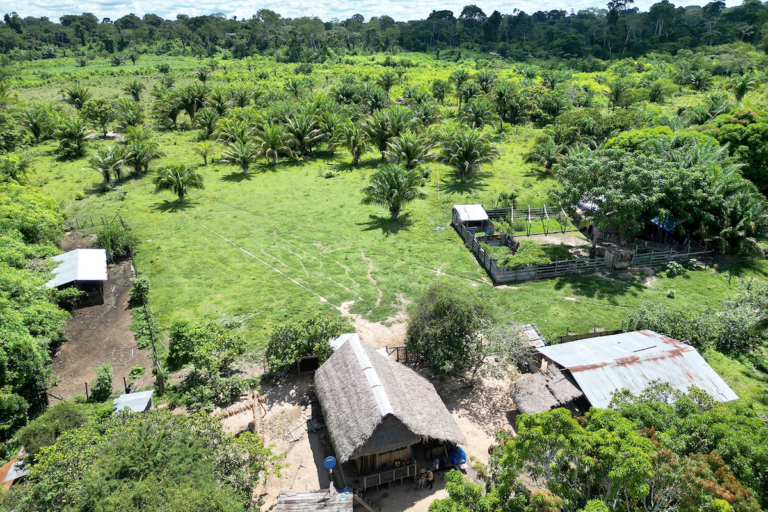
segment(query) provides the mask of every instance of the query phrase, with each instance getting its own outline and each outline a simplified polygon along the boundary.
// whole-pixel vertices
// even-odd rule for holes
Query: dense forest
[[[57,24],[47,18],[20,17],[15,13],[5,14],[0,30],[0,49],[7,58],[22,60],[54,57],[64,54],[87,56],[151,51],[159,55],[214,55],[222,49],[239,59],[258,54],[274,55],[278,60],[289,62],[323,62],[339,52],[396,51],[433,52],[441,58],[459,60],[462,51],[482,52],[516,60],[537,59],[579,59],[571,67],[585,71],[601,71],[605,69],[604,61],[614,58],[635,57],[654,52],[675,54],[682,51],[740,42],[768,49],[768,6],[757,0],[745,0],[741,6],[727,8],[722,0],[700,6],[678,7],[666,0],[656,3],[645,13],[633,7],[631,0],[611,0],[605,9],[538,11],[530,14],[516,9],[506,15],[496,11],[488,14],[475,5],[467,5],[459,14],[448,10],[435,10],[424,20],[398,22],[386,15],[365,20],[359,13],[346,20],[323,21],[318,18],[284,18],[278,13],[263,8],[249,19],[230,19],[221,14],[192,17],[179,13],[174,20],[166,20],[154,14],[139,16],[132,13],[115,20],[101,19],[90,13],[62,16]],[[742,71],[743,64],[737,60],[715,69],[717,75]]]

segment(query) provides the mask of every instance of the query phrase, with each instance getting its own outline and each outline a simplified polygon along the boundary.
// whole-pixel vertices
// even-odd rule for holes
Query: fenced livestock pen
[[[454,226],[467,247],[476,257],[481,266],[485,268],[495,284],[558,277],[573,274],[595,272],[601,270],[614,270],[620,268],[647,267],[666,264],[673,261],[686,261],[692,258],[702,258],[709,253],[708,248],[689,239],[682,245],[656,243],[634,238],[622,239],[616,235],[603,235],[598,238],[618,244],[616,247],[606,248],[606,256],[599,258],[578,258],[557,261],[542,265],[534,265],[517,268],[509,268],[498,265],[493,257],[486,252],[480,244],[483,242],[489,245],[502,245],[514,250],[517,246],[516,237],[505,234],[497,235],[476,234],[471,232],[461,223],[453,222]],[[492,210],[487,212],[490,219],[506,216],[510,209]],[[540,209],[544,214],[548,214],[547,207]],[[528,219],[535,219],[532,214]]]
[[[526,209],[508,208],[486,210],[486,214],[491,221],[508,217],[511,226],[515,221],[521,219],[525,224],[525,236],[540,235],[546,235],[553,232],[558,232],[563,233],[580,231],[572,223],[571,219],[567,214],[561,205],[554,207],[544,205],[542,208],[531,208],[529,205]],[[533,232],[534,225],[538,225],[540,222],[542,231],[537,233]],[[553,227],[551,223],[554,220],[558,227]]]

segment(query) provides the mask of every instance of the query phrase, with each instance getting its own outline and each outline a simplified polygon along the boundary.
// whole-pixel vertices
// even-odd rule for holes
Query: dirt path
[[[51,394],[67,400],[77,394],[85,394],[84,383],[93,381],[96,377],[95,370],[101,364],[111,364],[114,370],[113,391],[123,391],[123,377],[127,378],[131,368],[137,364],[146,367],[145,375],[138,379],[136,389],[149,386],[153,383],[151,372],[151,358],[148,351],[140,350],[130,329],[131,315],[128,305],[132,274],[129,261],[118,265],[110,265],[108,271],[108,280],[104,286],[105,302],[101,305],[77,309],[72,312],[72,319],[64,329],[65,341],[53,358],[52,373],[60,378],[58,385],[48,390]]]

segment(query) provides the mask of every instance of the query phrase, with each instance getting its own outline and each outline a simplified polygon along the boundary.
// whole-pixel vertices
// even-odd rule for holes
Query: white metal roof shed
[[[724,402],[738,399],[738,397],[692,346],[648,330],[644,330],[581,340],[538,348],[539,352],[569,370],[592,405],[598,408],[607,408],[615,391],[625,387],[636,394],[645,389],[652,380],[668,382],[673,388],[683,391],[694,385],[702,389],[715,399]]]
[[[124,408],[127,408],[134,412],[146,412],[152,408],[152,397],[154,390],[127,394],[125,394],[113,400],[113,411],[116,412]]]
[[[106,251],[103,249],[78,249],[53,257],[50,260],[61,263],[53,270],[54,276],[45,286],[52,288],[77,281],[107,281],[107,262]]]
[[[490,220],[482,205],[476,204],[474,205],[454,205],[453,208],[458,214],[460,222],[477,221],[483,221]]]

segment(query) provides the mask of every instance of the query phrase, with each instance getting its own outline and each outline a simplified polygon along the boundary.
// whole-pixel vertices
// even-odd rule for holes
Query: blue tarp
[[[454,465],[459,465],[466,462],[466,453],[461,448],[457,446],[456,447],[450,446],[448,452],[449,458]]]
[[[660,227],[671,234],[676,226],[676,222],[670,219],[666,219],[662,227],[659,217],[655,217],[650,221],[654,224]]]

